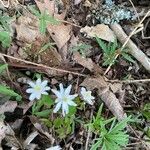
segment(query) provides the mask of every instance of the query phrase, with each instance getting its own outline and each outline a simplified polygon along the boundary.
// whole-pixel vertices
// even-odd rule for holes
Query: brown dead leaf
[[[26,43],[34,43],[32,42],[36,41],[37,38],[44,38],[44,36],[40,34],[39,28],[38,25],[38,21],[35,17],[26,15],[27,16],[20,16],[16,25],[15,24],[17,35],[17,39],[20,41],[22,41]]]
[[[70,38],[71,36],[72,26],[70,25],[64,25],[64,23],[60,23],[59,25],[48,25],[47,29],[50,34],[50,35],[55,42],[59,49],[61,49],[67,42]],[[63,20],[65,16],[65,12],[61,14],[60,15],[55,12],[55,3],[54,1],[44,0],[44,3],[38,2],[40,1],[35,0],[36,3],[41,12],[44,12],[44,10],[47,10],[51,16],[53,16],[57,19]]]
[[[23,145],[24,149],[33,150],[38,146],[35,144],[33,144],[31,143],[39,133],[36,131],[34,131],[31,133],[30,134],[27,138],[23,143]]]
[[[4,137],[5,139],[5,130],[7,130],[7,126],[5,125],[3,121],[0,120],[0,149],[1,147],[1,142]]]
[[[53,144],[55,140],[52,135],[48,133],[44,127],[42,127],[42,126],[39,122],[38,124],[38,119],[36,117],[32,116],[30,116],[30,119],[35,128],[40,132],[38,133],[40,133],[46,136],[47,138],[51,143],[52,144]]]
[[[78,52],[76,52],[72,55],[75,56],[73,58],[76,62],[77,63],[90,70],[90,71],[95,73],[96,74],[102,74],[103,72],[103,70],[93,62],[91,58],[85,58],[81,56]]]
[[[4,140],[4,137],[7,143],[5,144],[13,149],[17,149],[21,148],[22,150],[22,146],[21,145],[15,136],[15,133],[14,132],[9,125],[10,124],[5,125],[3,121],[0,121],[0,145],[3,138]]]
[[[15,101],[8,101],[6,102],[2,105],[0,105],[0,114],[4,114],[4,112],[14,112],[14,111],[17,106],[17,102]]]
[[[92,38],[97,36],[97,37],[107,41],[110,42],[114,42],[116,38],[116,37],[112,30],[106,25],[102,24],[98,24],[98,25],[90,27],[88,26],[83,27],[85,28],[81,28],[80,32],[82,33],[86,33],[89,38]]]
[[[98,94],[101,98],[102,100],[113,114],[118,120],[121,120],[125,118],[126,116],[126,114],[125,114],[123,109],[119,101],[113,92],[112,93],[108,84],[109,84],[109,83],[105,81],[103,77],[101,76],[96,77],[98,78],[87,78],[82,82],[80,86],[84,86],[89,90],[98,89]]]

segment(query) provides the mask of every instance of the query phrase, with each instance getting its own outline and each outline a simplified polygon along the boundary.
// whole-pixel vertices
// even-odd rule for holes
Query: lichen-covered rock
[[[133,12],[129,9],[124,6],[120,5],[115,5],[115,3],[111,0],[105,0],[105,4],[96,8],[97,9],[92,10],[92,16],[91,14],[93,24],[100,24],[98,23],[111,24],[118,23],[122,20],[130,20],[128,19],[132,20],[134,17],[135,16]]]

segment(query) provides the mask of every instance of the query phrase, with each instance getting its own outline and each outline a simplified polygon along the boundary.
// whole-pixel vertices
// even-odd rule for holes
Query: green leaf
[[[2,64],[4,65],[0,64],[0,73],[1,75],[3,71],[7,69],[6,68],[8,67],[8,64]]]
[[[39,18],[41,16],[40,12],[36,9],[34,5],[30,6],[28,6],[28,8],[33,14]]]
[[[42,117],[47,118],[51,112],[51,110],[49,109],[45,109],[47,110],[44,110],[40,112],[35,112],[34,114],[39,117]]]
[[[97,150],[98,148],[98,146],[99,148],[102,142],[102,138],[99,138],[97,142],[93,145],[92,146],[90,150]]]
[[[135,62],[130,55],[126,53],[122,53],[123,58],[124,58],[130,62],[135,63]]]
[[[61,118],[56,118],[54,121],[54,127],[57,128],[61,127],[61,126],[63,123],[63,119]]]
[[[55,25],[59,25],[60,23],[60,21],[59,21],[52,16],[48,15],[50,14],[45,14],[45,20],[50,24]]]
[[[10,46],[11,42],[11,38],[9,33],[5,31],[0,31],[0,42],[1,42],[3,47],[5,48]]]
[[[8,87],[3,85],[0,85],[0,93],[8,96],[15,97],[16,97],[16,100],[20,101],[22,97],[18,94],[12,90]]]
[[[53,105],[54,103],[54,99],[53,101],[49,95],[43,95],[41,100],[43,103],[45,105],[49,107]]]
[[[117,124],[116,125],[113,129],[108,132],[110,133],[111,131],[111,134],[114,134],[121,130],[123,130],[126,126],[128,121],[130,120],[131,116],[130,116],[126,118]]]
[[[52,123],[49,119],[43,118],[39,119],[44,122],[44,123],[47,127],[52,128]]]
[[[39,23],[39,29],[42,34],[45,34],[47,25],[45,20],[46,19],[42,18],[39,20],[40,25]]]
[[[97,41],[99,45],[106,54],[107,52],[107,46],[101,39],[96,36],[96,41]]]

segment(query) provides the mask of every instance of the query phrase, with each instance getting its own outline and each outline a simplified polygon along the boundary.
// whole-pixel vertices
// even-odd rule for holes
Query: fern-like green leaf
[[[135,63],[135,62],[130,55],[126,53],[122,53],[123,58],[124,58],[128,61],[134,63]]]
[[[7,95],[12,97],[16,97],[16,100],[20,101],[21,100],[21,96],[12,90],[8,87],[3,85],[0,85],[0,93],[4,95]]]
[[[0,75],[8,66],[8,64],[5,64],[1,65],[0,63]]]
[[[3,47],[5,48],[10,46],[11,42],[11,37],[9,33],[5,31],[0,31],[0,42],[1,42]]]

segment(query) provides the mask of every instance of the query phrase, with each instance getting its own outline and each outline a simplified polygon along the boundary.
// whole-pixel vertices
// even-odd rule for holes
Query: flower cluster
[[[77,106],[77,105],[73,100],[79,95],[77,94],[70,95],[72,94],[70,94],[72,86],[73,85],[70,85],[66,88],[64,88],[62,83],[60,83],[59,86],[59,90],[53,89],[50,90],[57,96],[55,97],[57,97],[55,101],[56,105],[53,111],[55,113],[62,109],[62,112],[63,116],[64,116],[69,113],[69,106]],[[27,83],[31,86],[25,91],[28,93],[30,93],[29,100],[40,99],[42,95],[48,95],[47,91],[51,89],[49,88],[51,87],[47,86],[48,82],[47,80],[41,81],[41,79],[37,79],[36,83],[31,81]],[[91,91],[86,90],[84,87],[82,87],[80,93],[81,99],[82,99],[87,103],[91,105],[93,105],[94,101],[93,102],[94,98],[91,94]]]

